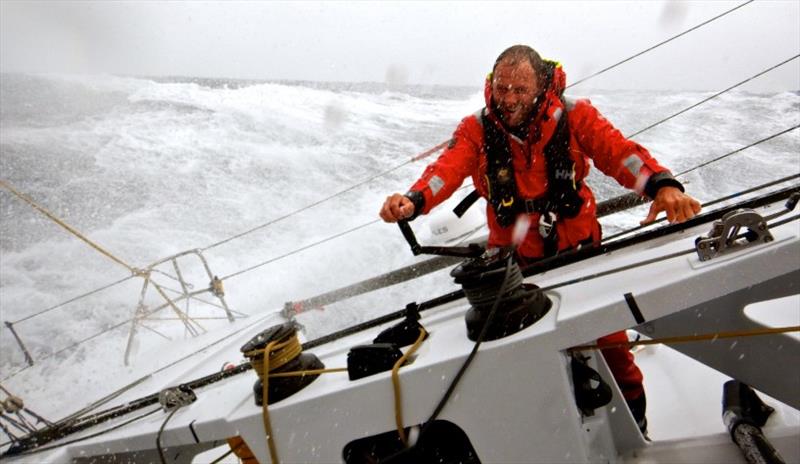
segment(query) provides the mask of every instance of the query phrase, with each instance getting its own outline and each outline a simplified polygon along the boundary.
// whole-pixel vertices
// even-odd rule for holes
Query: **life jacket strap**
[[[461,218],[470,207],[480,198],[480,194],[477,190],[473,190],[473,191],[460,201],[458,205],[453,209],[453,211],[457,217]]]
[[[555,205],[547,198],[539,198],[535,199],[520,199],[518,204],[522,205],[519,212],[524,212],[529,214],[538,213],[543,214],[547,213],[560,212],[560,205]],[[463,198],[453,210],[454,214],[461,219],[466,212],[481,196],[477,190],[473,190],[470,194]],[[576,192],[582,188],[582,182],[578,181],[576,184]]]

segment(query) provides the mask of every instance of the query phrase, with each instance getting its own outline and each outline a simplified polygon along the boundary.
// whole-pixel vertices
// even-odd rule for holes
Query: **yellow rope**
[[[264,354],[263,358],[262,383],[262,421],[264,425],[268,448],[272,464],[279,464],[276,446],[275,445],[268,409],[268,387],[270,356]],[[274,341],[268,344],[265,349],[265,353],[271,354],[274,347],[281,343]]]
[[[268,383],[271,376],[269,372],[272,369],[277,369],[285,365],[297,357],[303,350],[296,333],[294,335],[283,341],[277,340],[268,343],[265,348],[247,351],[243,354],[249,358],[252,366],[262,381],[262,420],[264,427],[270,456],[272,464],[278,464],[279,462],[276,446],[274,440],[268,408]],[[291,373],[295,375],[305,375],[303,370],[298,373]]]
[[[181,320],[194,335],[197,335],[197,331],[191,326],[190,322],[194,322],[197,326],[204,330],[200,324],[192,320],[177,307],[172,299],[169,298],[160,286],[150,279],[150,270],[144,270],[136,268],[130,265],[87,237],[24,194],[20,192],[3,180],[0,180],[0,185],[25,202],[43,214],[75,236],[102,254],[118,264],[126,268],[132,275],[140,277],[153,284],[156,290],[164,299]]]
[[[272,463],[278,464],[279,462],[268,410],[268,382],[270,378],[281,378],[339,372],[346,372],[348,368],[332,368],[275,373],[270,373],[270,370],[277,369],[294,359],[302,352],[302,347],[296,334],[285,341],[271,341],[265,348],[252,350],[244,353],[262,381],[262,419],[267,439],[268,449]],[[404,431],[402,413],[402,398],[399,380],[399,370],[417,350],[428,333],[420,327],[420,334],[418,338],[405,354],[394,364],[392,371],[392,378],[394,393],[395,418],[399,435],[403,443],[407,446],[407,438]]]
[[[256,349],[243,353],[247,357],[257,373],[263,380],[264,370],[264,364],[269,364],[271,370],[278,369],[297,357],[302,351],[302,347],[296,334],[284,341],[275,341],[263,349]]]
[[[346,368],[329,368],[325,369],[307,370],[278,373],[269,374],[268,377],[271,378],[300,377],[308,375],[317,375],[327,373],[343,372],[347,372],[349,370]]]
[[[0,186],[8,190],[13,194],[27,203],[40,212],[95,249],[112,260],[128,269],[133,275],[138,275],[140,271],[126,263],[122,260],[100,246],[83,235],[78,231],[57,217],[25,195],[20,192],[4,181],[0,179]]]
[[[402,398],[399,380],[399,368],[404,365],[407,359],[414,354],[421,344],[427,334],[424,328],[420,327],[420,334],[418,338],[408,351],[399,359],[395,363],[392,370],[392,380],[394,392],[394,397],[395,415],[397,430],[401,440],[404,446],[408,446],[407,438],[404,431],[402,412]]]
[[[642,345],[664,344],[711,340],[742,337],[766,335],[800,331],[800,326],[790,326],[786,327],[761,329],[745,331],[736,331],[707,334],[667,337],[649,340],[642,340],[630,342],[620,342],[598,343],[573,347],[568,349],[569,352],[576,352],[610,348],[632,347]]]

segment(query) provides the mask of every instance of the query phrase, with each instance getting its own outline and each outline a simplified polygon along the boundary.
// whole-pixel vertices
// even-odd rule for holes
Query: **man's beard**
[[[492,101],[492,111],[499,119],[507,131],[522,139],[527,137],[529,126],[533,119],[535,114],[535,109],[537,109],[536,100],[534,100],[534,103],[530,109],[528,114],[523,118],[522,118],[520,123],[512,127],[505,115],[505,111],[498,106],[496,102]]]
[[[525,103],[519,103],[510,110],[507,108],[502,108],[492,99],[492,110],[503,123],[506,128],[510,130],[516,130],[528,125],[531,122],[538,107],[537,103],[540,98],[536,97],[525,115],[521,119],[519,124],[512,126],[505,113],[513,113],[520,109],[525,107]]]

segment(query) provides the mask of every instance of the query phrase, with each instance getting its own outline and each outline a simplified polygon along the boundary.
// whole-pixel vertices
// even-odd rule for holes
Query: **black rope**
[[[161,438],[166,425],[172,417],[180,408],[178,407],[170,412],[163,422],[157,434],[156,439],[157,450],[162,464],[167,464],[167,462],[161,442]]]
[[[472,362],[477,353],[479,348],[485,337],[496,313],[503,296],[506,292],[508,285],[510,281],[509,277],[511,274],[513,259],[513,253],[507,259],[503,281],[499,291],[489,312],[487,318],[471,351],[454,378],[447,390],[420,432],[420,437],[442,411],[463,375]]]
[[[571,259],[559,264],[569,264],[578,260],[592,257],[628,245],[638,243],[644,240],[692,227],[719,218],[726,210],[722,210],[699,216],[682,224],[676,224],[619,242],[612,246],[604,245],[600,247],[576,251],[573,255],[566,253],[539,262],[524,269],[524,275],[530,275],[551,260],[566,257]],[[537,289],[542,292],[605,276],[668,259],[695,252],[694,248],[646,260],[597,273],[583,276]],[[83,424],[94,425],[129,413],[158,402],[158,394],[153,394],[135,401],[98,413],[83,421]],[[185,384],[193,389],[212,384],[251,369],[250,363],[242,363],[233,370],[212,374]],[[755,207],[776,201],[798,191],[795,187],[729,207],[728,209],[746,206]],[[420,311],[429,309],[464,297],[463,291],[455,291],[422,303],[418,307]],[[319,345],[353,333],[349,328],[337,333],[338,337],[328,336],[303,344],[304,349]],[[796,215],[768,226],[775,227],[800,219],[800,215]],[[200,351],[187,355],[184,360],[228,338],[224,337]],[[361,330],[378,325],[374,323],[360,325]],[[385,316],[370,322],[384,323],[388,320]],[[395,319],[404,316],[404,310],[394,313]],[[552,269],[558,267],[558,260],[545,268]],[[174,365],[177,361],[154,372],[158,372]],[[441,403],[434,413],[438,414],[443,406]],[[89,436],[74,441],[84,440]],[[55,446],[62,446],[73,441]],[[788,210],[780,214],[787,214]],[[450,385],[454,389],[454,384]]]
[[[226,452],[222,455],[214,460],[209,464],[217,464],[219,463],[231,454],[235,452],[243,446],[245,445],[245,441],[241,441],[239,444],[234,447],[232,447]]]
[[[266,227],[330,200],[398,169],[414,161],[416,157],[408,161],[368,178],[341,191],[285,215],[236,235],[208,246],[199,250],[205,251]],[[794,56],[753,76],[671,115],[626,137],[632,138],[717,97],[789,62],[799,57],[800,55]],[[724,13],[657,45],[606,68],[599,72],[582,79],[566,87],[568,88],[577,85],[585,81],[670,41],[741,7],[754,0],[749,1]],[[131,276],[89,292],[11,323],[15,324],[48,312],[75,301],[118,284],[136,276]],[[354,231],[379,221],[374,221],[346,231],[339,235],[322,240],[296,251],[302,251],[337,237]],[[252,267],[227,276],[232,277],[284,258],[295,253],[288,253]],[[460,189],[470,187],[466,186]]]
[[[674,36],[618,62],[590,75],[579,80],[566,87],[569,88],[580,84],[588,80],[604,73],[659,47],[712,22],[744,6],[745,6],[755,0],[750,0],[722,13]]]
[[[372,221],[328,237],[300,248],[268,260],[224,277],[220,280],[225,280],[242,274],[297,253],[350,233],[354,231],[374,224],[380,221],[376,219]],[[787,133],[800,127],[800,123],[792,127],[779,132],[700,164],[692,168],[676,174],[676,177],[680,177],[700,168],[721,160]],[[63,352],[74,348],[103,334],[119,328],[119,327],[135,320],[135,318],[131,318],[109,328],[43,357],[40,360],[48,359]],[[32,366],[27,366],[11,374],[2,379],[3,382],[30,368]],[[621,234],[630,232],[641,228],[644,226],[638,226],[631,229],[607,238],[604,240],[609,240]],[[741,192],[732,196],[734,197],[745,192]],[[785,179],[774,182],[777,183],[785,181]],[[766,184],[766,186],[773,185],[772,183]]]

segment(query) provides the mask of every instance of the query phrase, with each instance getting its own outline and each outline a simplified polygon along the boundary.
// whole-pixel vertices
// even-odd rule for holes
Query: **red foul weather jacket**
[[[490,187],[487,177],[487,161],[483,124],[487,121],[495,121],[499,129],[505,133],[513,158],[512,162],[518,197],[525,199],[536,199],[546,196],[548,189],[548,177],[544,148],[553,133],[556,122],[566,114],[569,133],[569,155],[574,161],[574,180],[578,194],[583,200],[580,210],[573,218],[559,217],[556,226],[559,251],[575,247],[583,241],[600,242],[600,229],[597,221],[595,198],[585,181],[590,169],[590,158],[598,169],[617,180],[621,185],[652,197],[663,183],[683,188],[650,154],[644,147],[626,138],[587,100],[570,101],[562,98],[566,77],[560,66],[555,66],[552,77],[540,99],[544,100],[531,120],[524,140],[509,132],[492,110],[491,79],[487,79],[485,87],[486,107],[475,114],[465,117],[455,131],[449,145],[434,163],[428,165],[422,176],[411,187],[409,195],[418,207],[416,214],[426,214],[458,189],[466,177],[472,177],[475,188],[482,197],[489,199]],[[536,258],[544,256],[544,242],[538,231],[539,213],[530,213],[531,225],[525,238],[518,248],[518,253],[525,258]],[[488,247],[511,245],[513,227],[500,227],[492,206],[487,200],[487,213],[489,232]]]
[[[587,100],[572,101],[562,98],[566,79],[560,66],[550,63],[554,70],[549,80],[526,130],[514,132],[526,134],[524,139],[512,134],[492,111],[491,76],[485,83],[486,108],[463,119],[455,131],[449,145],[434,163],[429,165],[407,194],[416,206],[415,214],[426,214],[458,189],[466,177],[471,177],[477,191],[487,202],[487,214],[489,231],[488,248],[511,245],[513,226],[501,227],[490,200],[491,186],[487,176],[487,148],[483,124],[492,123],[504,134],[511,153],[517,197],[526,200],[545,198],[548,193],[548,173],[545,148],[550,138],[554,136],[559,119],[567,116],[568,150],[563,148],[561,156],[570,156],[574,163],[573,188],[582,200],[579,211],[571,217],[558,217],[556,223],[557,251],[566,250],[588,241],[599,243],[600,227],[597,220],[595,198],[585,181],[590,169],[590,159],[598,169],[617,180],[621,185],[653,198],[660,187],[668,185],[683,189],[680,183],[640,145],[626,138]],[[604,356],[627,400],[643,399],[642,375],[629,350],[623,348],[603,349]],[[540,212],[522,212],[530,215],[531,225],[517,251],[523,258],[538,258],[545,255],[545,244],[538,227]],[[601,338],[599,342],[618,342],[627,340],[624,330]]]

